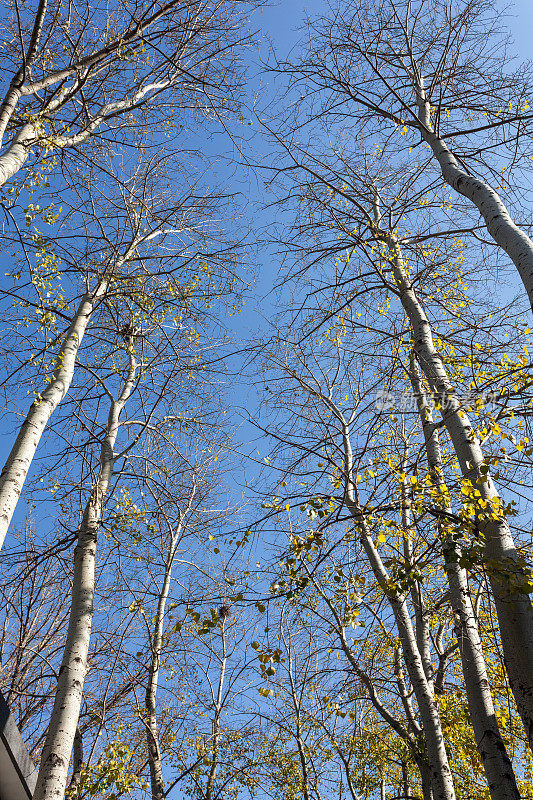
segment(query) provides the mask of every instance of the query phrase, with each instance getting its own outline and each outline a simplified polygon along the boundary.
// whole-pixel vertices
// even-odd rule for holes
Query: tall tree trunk
[[[28,46],[20,67],[14,75],[9,88],[0,106],[0,146],[2,145],[4,135],[18,103],[22,95],[22,88],[26,79],[29,70],[35,59],[42,32],[47,6],[47,0],[39,0],[38,6],[35,16],[32,32]]]
[[[18,131],[4,153],[0,154],[0,187],[4,185],[7,181],[17,173],[26,162],[31,152],[31,146],[35,141],[37,137],[37,125],[30,123],[26,123]]]
[[[375,578],[388,601],[393,612],[408,674],[417,703],[426,746],[428,771],[434,800],[456,800],[452,775],[446,751],[440,717],[431,682],[427,679],[405,596],[396,589],[391,588],[390,576],[373,541],[364,513],[359,504],[357,489],[354,473],[349,424],[342,411],[328,396],[310,388],[310,391],[320,398],[339,422],[342,430],[344,458],[344,503],[354,522],[355,528]],[[359,676],[361,671],[348,645],[340,618],[331,604],[326,600],[335,615],[343,651]]]
[[[403,760],[401,765],[402,769],[402,773],[403,793],[405,800],[411,800],[412,795],[411,794],[407,768],[406,764]]]
[[[431,655],[431,645],[428,615],[423,596],[420,581],[415,581],[412,586],[410,592],[411,600],[415,614],[415,632],[417,644],[422,660],[426,677],[433,691],[433,680],[434,670]],[[408,569],[413,566],[411,503],[409,498],[407,485],[404,478],[401,485],[401,506],[404,555]],[[407,467],[404,458],[401,472],[406,473]]]
[[[329,404],[342,425],[343,435],[345,483],[345,504],[354,521],[362,544],[375,577],[387,598],[393,611],[404,656],[406,666],[417,702],[427,749],[432,788],[435,800],[455,800],[455,795],[452,776],[444,743],[444,738],[438,709],[431,685],[426,676],[422,659],[417,643],[405,597],[390,588],[390,577],[375,546],[364,515],[359,506],[353,472],[353,458],[348,425],[339,409]]]
[[[51,416],[67,394],[74,374],[77,354],[94,309],[107,290],[108,280],[101,280],[95,291],[86,293],[81,300],[63,340],[56,359],[56,365],[50,381],[33,402],[21,427],[0,475],[0,549],[3,544],[29,469],[45,428]]]
[[[518,553],[503,511],[504,504],[493,482],[480,445],[466,412],[462,409],[441,357],[435,347],[429,321],[404,268],[400,244],[395,235],[380,228],[379,196],[376,191],[374,201],[375,233],[388,247],[391,267],[399,298],[409,320],[413,335],[415,353],[430,387],[443,406],[442,417],[452,443],[463,477],[471,481],[474,489],[479,492],[479,510],[477,522],[485,538],[484,550],[489,578],[497,612],[504,659],[510,684],[531,748],[533,748],[533,608],[529,595],[514,584],[512,579],[528,573],[527,566]],[[491,565],[503,565],[503,569],[496,571]]]
[[[413,730],[414,735],[395,717],[389,712],[379,699],[371,679],[359,666],[348,644],[341,619],[334,606],[325,594],[321,592],[319,584],[313,581],[315,587],[322,596],[334,615],[342,648],[355,673],[360,679],[368,692],[368,697],[377,712],[409,748],[411,755],[419,770],[423,795],[423,800],[433,800],[432,779],[426,747],[424,751],[420,746],[422,739],[425,745],[424,733],[414,716],[411,702],[408,691],[403,692],[401,687],[400,690],[409,725]],[[342,755],[342,751],[338,749],[337,751],[343,761],[347,777],[349,773],[349,765]],[[356,795],[348,779],[352,796]]]
[[[404,678],[402,666],[402,650],[398,647],[395,652],[394,665],[394,670],[403,706],[410,725],[418,739],[418,744],[417,751],[414,755],[414,759],[419,771],[422,791],[423,800],[433,800],[432,781],[428,762],[427,753],[420,754],[420,740],[423,735],[423,730],[416,719],[413,708],[411,698],[411,694]],[[433,682],[429,682],[432,689],[433,689]]]
[[[433,791],[430,771],[428,765],[425,763],[417,765],[419,769],[421,780],[421,784],[422,794],[423,800],[434,800],[434,796]]]
[[[213,800],[215,781],[218,768],[219,756],[220,728],[220,721],[222,709],[222,699],[227,659],[226,648],[226,643],[225,622],[222,620],[222,652],[218,685],[217,696],[215,702],[215,711],[212,726],[211,766],[208,776],[205,796],[206,800]]]
[[[475,205],[485,222],[488,231],[494,240],[509,256],[516,266],[533,308],[533,241],[513,221],[506,206],[497,192],[486,182],[469,174],[461,165],[444,141],[434,131],[431,121],[430,104],[426,96],[423,79],[418,75],[413,79],[419,112],[420,134],[430,147],[440,167],[444,179],[448,185]]]
[[[145,701],[147,732],[148,757],[150,773],[152,800],[164,800],[165,795],[161,752],[157,724],[156,702],[160,662],[162,650],[164,616],[170,586],[172,563],[174,550],[172,546],[166,563],[163,584],[159,596],[154,629],[151,644],[151,656]]]
[[[460,550],[443,524],[439,522],[439,531],[450,592],[450,598],[455,620],[455,630],[461,659],[469,710],[477,746],[485,771],[492,800],[519,800],[520,796],[511,762],[499,729],[491,694],[484,656],[475,613],[471,599],[466,572],[459,564]],[[420,379],[415,359],[411,358],[410,377],[420,416],[427,454],[428,464],[433,485],[437,490],[445,511],[451,511],[447,487],[444,480],[438,431],[433,424],[432,412]]]
[[[47,423],[68,392],[73,378],[77,356],[81,343],[94,311],[106,293],[112,276],[116,275],[137,249],[141,242],[146,242],[159,235],[160,229],[141,235],[136,235],[131,241],[122,255],[118,257],[108,270],[105,276],[100,279],[96,288],[83,296],[77,308],[70,325],[64,337],[56,358],[56,365],[50,380],[31,406],[21,427],[0,475],[0,550],[4,541],[32,461]]]
[[[154,626],[150,644],[151,651],[147,690],[145,697],[148,755],[150,773],[152,800],[165,800],[165,791],[163,777],[163,766],[158,731],[156,702],[157,698],[158,682],[163,643],[163,632],[166,606],[170,588],[173,564],[184,520],[190,509],[196,490],[193,485],[187,508],[179,517],[179,522],[175,531],[171,535],[164,571],[163,581],[159,594]]]
[[[101,448],[99,473],[86,506],[78,532],[77,544],[74,553],[74,566],[69,623],[53,708],[46,736],[33,800],[63,800],[67,781],[68,769],[77,727],[88,660],[88,655],[92,623],[95,582],[95,562],[96,544],[103,507],[113,473],[114,461],[114,448],[119,428],[119,417],[133,389],[137,366],[135,359],[130,350],[130,363],[120,396],[111,400],[106,432]]]
[[[0,188],[21,169],[28,159],[32,152],[32,148],[36,145],[43,130],[38,118],[34,117],[32,121],[26,122],[14,135],[4,153],[0,154]],[[0,108],[0,133],[2,141],[7,126],[16,108],[17,103],[22,95],[22,85],[17,86],[12,84]],[[46,104],[41,113],[51,114],[60,108],[69,91],[64,85]],[[39,7],[36,17],[34,30],[32,36],[33,41],[30,47],[34,53],[41,30],[40,30],[46,9],[46,0],[40,0]],[[19,76],[26,71],[24,67],[18,74]],[[15,85],[17,80],[15,75]]]
[[[510,684],[530,745],[533,750],[533,609],[529,595],[514,586],[511,578],[522,575],[526,566],[517,551],[503,511],[503,503],[490,476],[481,447],[466,413],[461,407],[442,360],[434,345],[430,323],[405,272],[398,241],[389,233],[384,236],[391,253],[391,265],[400,300],[411,324],[417,358],[432,390],[438,398],[445,399],[446,408],[442,409],[442,415],[464,478],[471,480],[485,507],[480,508],[479,526],[485,537],[484,550],[488,565],[488,573],[496,607],[505,662]],[[490,563],[504,565],[510,573],[490,569]]]
[[[353,497],[347,500],[347,506],[355,521],[360,535],[361,542],[376,578],[388,598],[395,617],[406,665],[418,706],[428,754],[429,767],[434,796],[440,800],[453,800],[455,796],[452,777],[446,752],[439,712],[431,686],[427,679],[405,598],[389,590],[390,580],[357,503]]]

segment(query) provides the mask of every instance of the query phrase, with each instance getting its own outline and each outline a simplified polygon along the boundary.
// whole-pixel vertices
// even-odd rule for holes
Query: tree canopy
[[[227,800],[508,800],[533,799],[533,596],[532,488],[533,120],[533,71],[509,33],[509,19],[497,0],[340,0],[296,10],[256,0],[161,0],[74,4],[60,0],[12,0],[2,10],[0,37],[4,82],[0,104],[1,314],[3,468],[0,473],[0,537],[3,578],[0,594],[0,686],[36,768],[34,800]]]

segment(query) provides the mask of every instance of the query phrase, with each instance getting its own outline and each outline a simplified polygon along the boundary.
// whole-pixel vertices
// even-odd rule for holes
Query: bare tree
[[[134,388],[137,377],[138,363],[132,347],[132,337],[129,337],[129,363],[126,369],[122,387],[118,396],[114,397],[109,393],[109,411],[107,425],[101,443],[99,474],[91,490],[91,496],[85,508],[77,536],[77,542],[74,554],[74,567],[69,622],[54,704],[45,740],[35,792],[35,798],[48,798],[63,794],[66,787],[68,768],[75,737],[88,661],[89,644],[92,624],[95,572],[96,545],[102,512],[113,474],[116,456],[115,447],[120,425],[120,416]]]
[[[528,101],[532,81],[528,67],[509,69],[510,54],[496,5],[488,0],[464,0],[458,4],[407,0],[375,0],[338,5],[329,16],[310,22],[308,46],[299,61],[281,66],[308,101],[299,105],[300,127],[320,117],[335,126],[341,117],[348,122],[351,137],[372,139],[380,147],[394,145],[399,157],[411,173],[412,189],[418,177],[418,191],[434,194],[436,183],[431,167],[434,159],[444,180],[466,203],[455,202],[460,213],[453,215],[456,227],[476,232],[477,219],[469,220],[469,209],[476,209],[494,242],[514,263],[531,303],[533,299],[533,245],[528,232],[528,209],[521,206],[520,183],[525,165],[525,147],[532,119]],[[428,161],[426,147],[432,153]]]
[[[348,119],[333,148],[320,153],[321,143],[305,146],[297,141],[278,138],[288,157],[279,171],[300,178],[299,191],[305,211],[306,224],[295,225],[296,235],[289,245],[306,253],[306,262],[298,264],[299,273],[330,257],[336,257],[336,274],[332,272],[321,292],[325,295],[328,284],[338,295],[327,316],[316,315],[311,335],[357,301],[374,324],[385,308],[391,307],[391,298],[397,298],[406,316],[416,356],[437,406],[441,405],[442,423],[446,428],[466,485],[470,486],[473,496],[480,497],[479,507],[474,511],[476,528],[481,532],[489,575],[496,604],[509,680],[530,742],[531,720],[529,666],[533,659],[533,612],[529,596],[528,565],[514,539],[507,519],[510,511],[491,478],[490,459],[475,431],[434,340],[431,323],[420,297],[421,293],[432,302],[438,290],[431,275],[449,274],[441,255],[459,232],[442,219],[443,229],[435,229],[442,212],[422,211],[435,188],[419,180],[425,165],[397,166],[397,147],[377,146],[372,157],[362,145],[360,156],[346,155],[345,138],[354,129]],[[320,106],[326,133],[333,130],[332,116],[337,87],[314,73],[310,62],[293,71],[304,80],[315,80],[322,87],[325,106]],[[337,60],[355,70],[359,68],[346,54],[351,46],[349,38],[345,46],[338,43]],[[508,772],[508,761],[497,743],[493,754],[504,759],[494,770],[495,779]],[[358,251],[369,272],[350,259]],[[444,291],[439,303],[438,315],[448,307]],[[500,782],[499,790],[516,794],[512,779],[507,788]],[[356,15],[353,24],[358,32],[365,19]],[[314,237],[311,244],[301,242],[304,231]],[[409,234],[401,235],[408,214]],[[393,350],[398,347],[394,334],[390,337]],[[428,291],[423,283],[430,281],[432,288]],[[375,30],[383,31],[379,19]],[[435,241],[435,250],[425,251]],[[464,233],[473,232],[467,224]],[[471,620],[473,614],[462,608]],[[345,25],[340,15],[338,25]],[[507,564],[503,570],[495,565]],[[392,91],[391,102],[397,102]]]
[[[39,234],[31,234],[26,246],[31,247],[37,237],[44,255],[36,267],[37,279],[30,269],[27,292],[22,286],[17,293],[15,331],[19,327],[20,305],[26,308],[31,325],[21,345],[31,347],[30,367],[45,367],[44,386],[35,391],[36,397],[23,422],[0,475],[0,542],[3,542],[37,448],[49,420],[69,391],[75,373],[78,355],[88,328],[104,316],[120,336],[133,324],[131,318],[121,319],[114,310],[109,320],[109,311],[121,297],[128,297],[141,311],[152,305],[155,320],[159,318],[163,307],[172,324],[179,326],[181,309],[196,302],[195,294],[201,294],[205,305],[213,294],[223,295],[234,282],[233,254],[224,252],[232,244],[219,242],[220,233],[210,219],[222,202],[215,197],[203,196],[185,181],[181,196],[167,187],[164,159],[141,160],[128,182],[96,190],[86,181],[72,199],[58,232],[59,243],[53,246],[53,262],[49,264],[49,247]],[[54,293],[34,290],[34,286],[49,285],[49,277],[42,278],[40,271],[55,272],[60,257],[59,284]],[[50,337],[40,354],[36,346],[35,334],[42,331]],[[29,372],[23,362],[12,371],[19,382]],[[73,232],[72,227],[86,231],[85,236]],[[69,327],[65,331],[60,329],[60,320]],[[171,320],[172,304],[176,312]]]
[[[203,114],[221,113],[232,104],[238,80],[235,70],[236,45],[247,41],[240,31],[241,8],[238,2],[191,0],[170,0],[166,3],[99,5],[86,3],[64,12],[60,4],[42,1],[33,9],[12,4],[3,27],[6,62],[10,63],[12,76],[0,108],[0,135],[11,135],[0,156],[0,185],[12,178],[32,155],[36,162],[51,153],[59,153],[78,148],[92,137],[111,137],[115,142],[126,141],[135,144],[151,133],[151,127],[169,122],[175,111],[181,114],[198,109]]]
[[[21,532],[16,545],[6,558],[5,567],[6,582],[2,589],[2,635],[0,647],[2,690],[32,754],[38,743],[40,728],[49,711],[50,700],[57,678],[58,662],[63,640],[63,634],[68,617],[67,589],[63,568],[52,553],[41,554],[31,517]]]

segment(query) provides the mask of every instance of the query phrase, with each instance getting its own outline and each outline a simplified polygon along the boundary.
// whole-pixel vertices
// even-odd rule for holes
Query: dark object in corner
[[[4,698],[0,691],[0,800],[31,800],[35,787],[37,772],[36,768],[32,761]]]

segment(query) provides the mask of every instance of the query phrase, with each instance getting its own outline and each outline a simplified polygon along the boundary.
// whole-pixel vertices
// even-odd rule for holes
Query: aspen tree
[[[186,109],[207,109],[220,113],[231,106],[238,80],[234,71],[234,48],[248,39],[236,32],[241,18],[239,4],[216,0],[206,3],[201,0],[172,0],[128,5],[80,4],[66,16],[60,2],[39,1],[35,9],[11,7],[4,25],[4,58],[9,58],[11,78],[0,107],[0,185],[4,185],[26,164],[44,159],[45,165],[54,166],[56,154],[78,148],[106,129],[117,145],[122,139],[138,146],[140,138],[154,127],[176,124],[173,112],[168,113],[166,108],[169,103],[179,115]]]
[[[274,590],[283,597],[287,591],[287,577],[291,575],[289,601],[317,613],[318,620],[326,619],[324,610],[317,608],[315,592],[320,594],[335,620],[335,632],[346,645],[345,653],[354,672],[360,679],[370,698],[380,695],[358,660],[358,647],[352,648],[349,644],[350,623],[359,619],[358,607],[350,597],[356,594],[361,568],[356,561],[357,545],[344,544],[345,517],[338,517],[333,509],[342,509],[342,500],[333,490],[341,481],[340,447],[334,443],[341,438],[341,423],[339,414],[350,420],[350,427],[361,449],[356,453],[357,465],[353,481],[360,491],[369,492],[373,502],[362,506],[361,514],[368,518],[373,527],[371,548],[376,551],[385,546],[386,536],[380,533],[376,541],[376,531],[385,530],[376,523],[384,512],[397,513],[400,545],[406,534],[405,527],[414,525],[405,514],[405,503],[410,501],[403,490],[406,485],[405,469],[401,468],[403,456],[398,456],[398,475],[387,477],[387,444],[383,441],[376,451],[364,448],[370,437],[362,421],[369,418],[362,412],[349,412],[351,402],[356,402],[362,410],[366,408],[365,388],[359,399],[349,400],[350,387],[364,387],[353,364],[354,358],[349,338],[341,349],[346,355],[346,365],[339,366],[336,362],[334,336],[330,341],[329,350],[310,352],[309,344],[292,345],[292,335],[284,354],[278,339],[279,350],[271,355],[271,364],[278,364],[285,381],[280,382],[278,407],[287,400],[291,413],[284,426],[271,431],[280,444],[277,449],[276,470],[282,465],[286,475],[272,502],[265,504],[277,518],[284,516],[285,504],[282,488],[288,484],[286,491],[290,521],[286,522],[291,544],[284,559],[283,577],[276,579]],[[486,764],[490,792],[494,797],[520,797],[502,736],[498,731],[496,712],[492,704],[475,615],[470,602],[465,572],[462,568],[462,590],[467,596],[445,591],[440,578],[435,576],[435,588],[440,590],[430,603],[449,604],[462,618],[456,621],[457,636],[463,639],[460,644],[465,664],[465,683],[472,716],[478,713],[473,725],[482,761]],[[398,546],[392,543],[380,560],[390,566],[381,594],[387,606],[391,594],[401,591],[408,599],[413,584],[422,583],[418,565],[421,556],[413,551],[398,565]],[[448,717],[448,710],[457,701],[446,697],[447,692],[442,681],[446,650],[451,651],[440,644],[433,628],[430,634],[438,659],[438,667],[428,664],[441,719]],[[376,709],[395,732],[408,742],[408,733],[403,732],[397,714],[388,710],[376,702]],[[298,523],[298,506],[306,496],[306,488],[298,489],[298,478],[307,478],[308,493],[314,498],[299,509],[307,509],[312,531],[307,527],[305,517]],[[370,467],[378,472],[374,486],[365,487],[364,465],[370,452],[377,455],[369,463],[380,463],[381,467]],[[435,575],[435,558],[430,534],[422,547],[429,575]],[[335,465],[337,471],[330,490],[323,488],[319,476],[326,478],[321,461]],[[400,689],[410,726],[417,724],[412,707],[408,712],[413,690],[405,684],[405,689]],[[395,494],[402,493],[401,503],[385,492],[382,496],[376,493],[376,487],[385,488],[390,480],[396,485]],[[459,779],[459,773],[454,762],[456,741],[447,740],[447,749],[454,778]],[[383,604],[375,613],[381,629],[388,630]],[[421,724],[417,740],[419,757],[421,743],[426,737],[426,724]],[[446,557],[446,570],[460,571],[449,552]],[[295,453],[290,462],[279,458],[282,452],[288,454],[288,448],[294,448]],[[395,674],[401,687],[401,654]],[[414,463],[426,457],[422,441],[420,455],[416,453]],[[377,667],[383,650],[373,656],[371,663]],[[327,580],[329,574],[330,596],[319,580]],[[273,373],[265,379],[271,387],[277,382]],[[423,796],[431,796],[431,785],[426,782]],[[416,516],[421,515],[420,501],[415,496]],[[431,507],[436,504],[432,489],[427,502]],[[406,658],[406,676],[411,676],[413,669]],[[325,565],[332,562],[340,566],[325,572]],[[423,778],[424,765],[415,760]],[[416,641],[417,612],[412,637]],[[470,629],[464,632],[464,622],[468,618]],[[462,687],[462,677],[459,670],[456,678]],[[424,482],[417,476],[416,485],[423,486]],[[427,526],[427,522],[416,522],[417,527]],[[365,353],[364,345],[360,340],[357,345]],[[446,738],[445,723],[441,722],[443,734]],[[340,398],[340,403],[332,399],[334,393]],[[349,556],[343,548],[353,548]],[[424,583],[431,581],[430,576],[424,576]],[[294,414],[296,397],[298,413]],[[338,583],[331,583],[331,574]],[[495,743],[489,747],[488,738]],[[318,377],[313,377],[313,366]],[[413,486],[414,476],[408,485]],[[428,612],[435,618],[433,609]]]
[[[472,724],[476,737],[476,741],[486,773],[492,799],[520,798],[512,765],[500,732],[492,698],[482,645],[470,592],[466,570],[460,566],[460,548],[453,539],[453,529],[447,528],[441,520],[439,524],[445,567],[450,588],[450,600],[455,616],[456,637],[459,647]],[[416,360],[413,356],[410,365],[410,378],[419,411],[430,473],[445,511],[451,511],[447,486],[444,481],[438,428],[434,425],[431,408],[421,382]]]
[[[519,187],[522,174],[530,168],[529,142],[532,120],[530,105],[532,86],[531,75],[527,65],[509,71],[510,54],[497,5],[489,0],[462,0],[458,3],[442,3],[437,0],[371,0],[365,3],[351,2],[334,9],[329,17],[317,18],[311,23],[309,41],[300,61],[280,65],[305,99],[306,86],[315,104],[312,114],[303,102],[298,107],[304,119],[329,119],[334,126],[343,115],[355,139],[371,137],[378,147],[390,144],[391,137],[399,140],[397,157],[425,183],[418,190],[434,193],[433,159],[445,183],[467,201],[453,217],[457,228],[477,234],[478,220],[469,218],[472,210],[478,212],[497,247],[507,254],[516,268],[530,302],[533,306],[533,244],[527,226],[521,223]]]
[[[384,287],[398,298],[407,316],[418,361],[434,396],[442,398],[441,414],[463,474],[463,495],[481,498],[474,501],[476,523],[482,532],[485,559],[496,604],[507,672],[527,736],[532,744],[533,719],[531,671],[528,665],[533,663],[533,611],[529,595],[528,565],[515,544],[507,519],[510,508],[500,496],[491,476],[490,461],[485,455],[467,414],[457,397],[455,389],[433,340],[430,322],[417,294],[418,276],[410,278],[402,253],[402,247],[416,253],[431,279],[431,262],[422,256],[424,242],[430,241],[439,216],[428,215],[424,235],[417,236],[418,218],[423,214],[416,206],[420,199],[418,178],[425,174],[422,165],[414,170],[414,178],[389,156],[390,148],[384,155],[380,147],[372,157],[363,150],[359,158],[347,156],[344,144],[329,152],[319,153],[320,144],[315,147],[294,144],[284,147],[292,170],[305,176],[306,184],[299,184],[309,214],[294,239],[304,230],[316,232],[314,258],[319,251],[321,260],[333,253],[341,263],[345,280],[351,253],[358,249],[374,273],[374,281],[365,274],[362,290],[342,298],[342,309],[364,294],[368,309],[372,307],[370,289],[377,294]],[[380,169],[395,198],[387,202],[387,211],[382,214],[376,184],[380,179]],[[305,80],[317,80],[324,91],[327,105],[327,79],[314,73],[311,60],[297,74]],[[433,233],[438,241],[454,236],[454,228],[448,226]],[[403,239],[399,232],[404,226],[407,212],[411,229]],[[352,45],[350,38],[338,53],[348,53]],[[357,17],[354,30],[359,32],[361,20]],[[332,274],[330,286],[334,287],[337,276]],[[345,281],[347,285],[358,280],[355,276]],[[331,90],[336,97],[336,85],[333,80]],[[328,110],[324,114],[324,123],[328,124]],[[375,30],[382,30],[380,17]],[[356,65],[350,63],[346,68],[357,69]],[[346,257],[338,258],[345,247]],[[377,77],[368,78],[372,86]],[[375,162],[375,174],[369,166]],[[360,166],[354,168],[354,159]]]
[[[164,567],[163,580],[159,590],[156,612],[153,619],[153,629],[150,644],[150,659],[145,699],[148,751],[152,800],[164,800],[166,795],[163,777],[163,763],[157,727],[157,708],[156,703],[161,659],[163,648],[163,628],[165,620],[165,611],[170,589],[173,563],[186,519],[195,495],[195,487],[193,483],[190,496],[184,509],[179,514],[177,526],[171,530],[168,552]]]
[[[433,391],[448,399],[447,408],[442,411],[443,420],[455,450],[463,475],[480,492],[481,506],[479,525],[485,536],[485,551],[487,559],[501,560],[508,565],[509,575],[496,573],[489,568],[489,575],[496,605],[506,665],[512,690],[530,742],[533,747],[533,707],[531,703],[532,687],[527,666],[533,658],[533,610],[528,594],[512,587],[513,571],[523,569],[523,562],[517,551],[503,511],[503,504],[490,475],[483,452],[466,413],[461,408],[442,361],[434,345],[429,321],[403,269],[399,242],[389,235],[386,246],[391,246],[392,268],[400,299],[412,327],[415,350],[423,371]]]
[[[184,307],[202,293],[206,303],[212,294],[226,294],[234,278],[233,255],[224,254],[216,227],[207,225],[207,219],[220,204],[219,198],[195,194],[184,174],[184,184],[179,191],[165,187],[165,159],[159,159],[155,168],[140,159],[128,181],[122,185],[118,175],[112,177],[111,186],[91,187],[89,180],[82,184],[65,210],[65,222],[60,226],[59,233],[67,232],[67,244],[60,235],[58,245],[43,244],[44,257],[28,277],[29,287],[46,284],[32,296],[27,291],[22,302],[16,304],[14,326],[19,340],[32,349],[30,365],[38,364],[35,342],[26,334],[24,339],[18,332],[20,305],[35,311],[36,321],[27,313],[28,325],[45,329],[52,341],[39,358],[45,364],[51,358],[50,374],[44,376],[45,385],[37,391],[0,474],[0,545],[4,542],[10,523],[40,441],[53,415],[68,394],[78,366],[78,357],[89,330],[91,342],[99,333],[90,329],[99,324],[120,297],[129,298],[141,309],[151,302],[154,319],[148,325],[157,325],[161,308],[153,301],[174,305],[175,313],[172,324],[180,326]],[[114,319],[109,321],[119,336],[124,322],[113,311]],[[51,278],[44,280],[42,275],[52,257]],[[54,292],[44,291],[56,278],[59,288]],[[58,327],[61,320],[69,323],[65,333]],[[80,283],[85,291],[78,300]],[[33,233],[29,235],[30,245],[35,237]]]
[[[100,464],[98,477],[91,490],[91,496],[84,510],[74,553],[74,569],[72,587],[72,597],[67,635],[53,708],[44,745],[34,797],[38,800],[60,797],[65,793],[69,763],[75,737],[87,667],[93,612],[96,546],[103,509],[113,474],[116,456],[115,447],[120,425],[120,417],[134,388],[138,367],[137,361],[130,343],[128,364],[120,393],[116,398],[110,396],[107,426],[101,442]]]
[[[159,230],[135,238],[125,247],[124,251],[114,262],[103,266],[102,273],[95,286],[84,294],[74,313],[69,327],[63,337],[55,359],[55,366],[49,380],[33,402],[21,427],[0,475],[0,547],[4,541],[32,461],[47,423],[69,390],[76,366],[77,355],[93,313],[105,297],[110,284],[120,273],[125,263],[131,258],[142,243],[158,235]]]
[[[455,794],[451,772],[445,748],[439,715],[432,687],[425,673],[423,660],[416,641],[416,636],[404,597],[390,588],[390,577],[376,548],[359,503],[354,473],[352,449],[350,437],[350,423],[345,417],[341,409],[330,399],[322,395],[322,400],[341,425],[344,454],[343,474],[345,485],[345,503],[355,522],[357,533],[376,579],[382,587],[391,605],[393,611],[409,674],[419,709],[427,748],[432,791],[435,798],[454,798]],[[348,659],[351,655],[346,639],[342,638],[342,645]]]
[[[223,445],[219,443],[221,449],[215,450],[213,429],[209,443],[202,440],[203,433],[198,423],[192,421],[181,437],[185,448],[195,429],[195,447],[180,453],[176,445],[168,452],[155,442],[154,455],[148,449],[146,455],[152,466],[150,479],[146,481],[144,496],[146,519],[152,539],[156,530],[162,541],[152,552],[151,541],[142,542],[141,534],[135,533],[133,553],[137,560],[146,561],[147,567],[158,583],[155,595],[155,614],[149,615],[146,608],[154,593],[152,581],[143,594],[133,591],[134,599],[129,609],[137,612],[144,623],[148,640],[145,645],[148,655],[146,666],[144,713],[141,720],[145,726],[152,798],[158,800],[165,798],[170,790],[190,775],[203,760],[203,756],[171,777],[169,787],[164,780],[164,751],[169,749],[168,741],[162,746],[158,723],[160,712],[158,700],[163,665],[173,656],[174,647],[187,649],[188,641],[182,642],[180,637],[184,622],[173,624],[169,620],[173,608],[180,607],[180,615],[184,620],[186,605],[182,599],[180,603],[170,602],[177,587],[181,592],[192,560],[202,561],[202,553],[214,537],[209,532],[224,521],[227,512],[209,508],[220,465],[215,464],[223,453]],[[213,711],[217,733],[215,737],[217,748],[220,736],[220,715],[222,711],[222,700],[218,692]],[[204,600],[196,585],[191,581],[191,595],[188,600],[189,606],[203,604]],[[212,790],[216,775],[216,768],[211,767],[210,784]],[[214,614],[204,625],[215,626],[218,621]],[[137,555],[141,546],[148,551],[143,557]],[[219,677],[223,686],[225,665]],[[207,526],[204,516],[210,517]],[[159,576],[156,570],[156,565],[161,571]]]
[[[289,343],[286,363],[282,355],[272,354],[273,361],[279,363],[284,375],[291,383],[281,390],[293,398],[295,387],[299,396],[309,397],[309,406],[305,401],[299,415],[308,422],[307,434],[313,442],[321,442],[321,435],[309,425],[311,419],[325,431],[325,440],[333,445],[332,455],[338,475],[334,485],[343,487],[343,495],[337,500],[329,497],[330,505],[346,508],[354,522],[354,537],[361,546],[375,581],[392,612],[413,692],[416,698],[420,716],[420,727],[414,734],[410,727],[407,732],[379,702],[371,683],[361,670],[346,638],[346,628],[350,619],[349,602],[344,615],[314,579],[313,567],[306,564],[306,551],[323,547],[320,535],[312,532],[305,537],[294,535],[286,567],[289,573],[297,571],[293,563],[297,558],[302,577],[293,577],[295,588],[310,581],[330,611],[343,653],[354,672],[362,681],[376,708],[395,732],[414,745],[425,798],[455,798],[453,779],[445,746],[442,725],[431,679],[427,677],[407,602],[408,592],[391,577],[379,553],[366,518],[366,511],[359,505],[350,431],[355,424],[358,406],[350,413],[333,399],[338,390],[336,381],[340,372],[347,373],[339,353],[334,354],[330,363],[321,364],[317,356],[311,355],[307,362],[305,349],[296,347],[294,357],[289,356],[291,349]],[[310,520],[319,514],[324,520],[328,517],[327,507],[322,509],[320,499],[310,504]],[[280,442],[293,442],[289,428],[280,433]],[[420,746],[417,736],[423,739],[428,758],[420,754]],[[302,445],[303,453],[313,453],[316,445]],[[314,362],[325,386],[313,375],[312,366]],[[282,507],[277,497],[272,505],[275,511]],[[320,512],[314,512],[314,507],[320,508]]]

